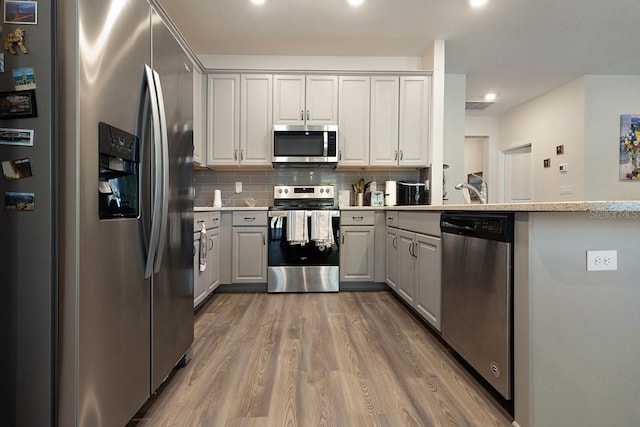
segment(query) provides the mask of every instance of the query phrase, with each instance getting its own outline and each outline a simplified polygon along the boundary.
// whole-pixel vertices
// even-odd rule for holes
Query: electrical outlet
[[[605,250],[601,251],[587,251],[587,271],[596,271],[617,270],[617,250]]]
[[[235,192],[237,193],[241,193],[242,191],[242,182],[235,182]]]
[[[561,195],[565,195],[572,194],[572,185],[563,185],[561,186],[560,187],[560,193]]]

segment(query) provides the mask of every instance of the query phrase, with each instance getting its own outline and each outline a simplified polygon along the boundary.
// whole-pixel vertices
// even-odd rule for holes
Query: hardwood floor
[[[134,426],[393,426],[510,426],[511,422],[489,402],[438,341],[388,292],[343,292],[335,294],[216,294],[196,316],[192,361],[186,367],[175,370],[154,399],[150,400],[129,425]]]

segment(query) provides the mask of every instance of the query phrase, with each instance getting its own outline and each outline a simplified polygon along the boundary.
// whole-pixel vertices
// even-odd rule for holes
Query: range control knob
[[[320,193],[321,195],[324,191],[323,187],[322,189],[321,187],[319,191]]]
[[[288,194],[289,191],[286,187],[284,191],[286,195],[287,194]]]

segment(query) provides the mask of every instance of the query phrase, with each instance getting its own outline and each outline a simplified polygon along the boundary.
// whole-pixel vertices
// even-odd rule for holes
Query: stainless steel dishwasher
[[[512,213],[446,212],[441,215],[442,246],[443,250],[442,265],[442,336],[449,345],[507,400],[512,400],[513,378],[513,266],[513,248],[514,222]]]

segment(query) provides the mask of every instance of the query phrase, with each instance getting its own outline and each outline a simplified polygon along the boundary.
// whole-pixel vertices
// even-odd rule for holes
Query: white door
[[[532,161],[531,144],[511,150],[505,152],[505,202],[525,202],[532,201],[533,194],[532,187]]]

